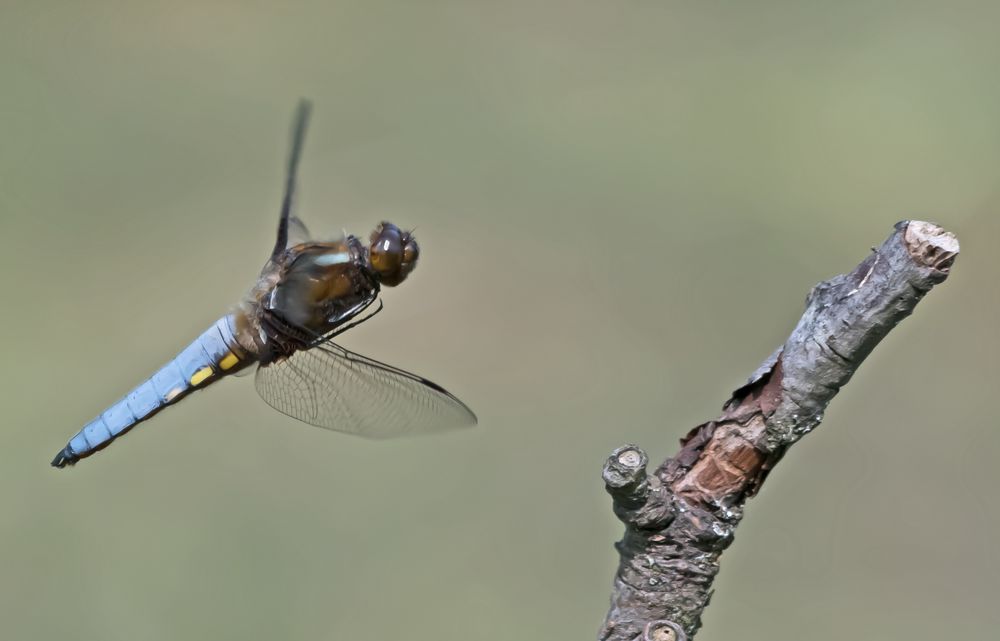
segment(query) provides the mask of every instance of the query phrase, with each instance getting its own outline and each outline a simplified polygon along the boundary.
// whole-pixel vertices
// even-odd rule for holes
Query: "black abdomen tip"
[[[63,468],[69,465],[75,464],[80,458],[72,451],[68,445],[61,451],[60,451],[52,461],[51,465],[57,468]]]

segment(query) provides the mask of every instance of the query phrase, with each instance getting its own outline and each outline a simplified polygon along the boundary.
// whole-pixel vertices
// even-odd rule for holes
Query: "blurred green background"
[[[997,390],[1000,220],[1000,7],[994,3],[353,2],[255,3],[2,2],[0,6],[0,263],[5,277],[0,372],[4,443],[0,453],[0,636],[6,639],[197,640],[298,639],[593,639],[605,613],[620,531],[600,482],[600,466],[612,447],[636,441],[660,461],[691,426],[706,419],[791,330],[813,283],[851,268],[904,217],[935,219],[959,235],[963,250],[951,278],[884,342],[832,405],[823,427],[792,450],[751,505],[723,567],[700,640],[992,638],[1000,621]],[[267,408],[246,378],[226,381],[180,404],[78,468],[56,472],[47,463],[77,429],[182,348],[249,288],[272,244],[290,117],[300,95],[315,100],[297,209],[317,235],[365,234],[383,217],[418,229],[423,262],[405,286],[385,293],[386,312],[344,338],[348,347],[431,376],[467,401],[481,417],[478,429],[440,437],[373,443],[306,427]]]

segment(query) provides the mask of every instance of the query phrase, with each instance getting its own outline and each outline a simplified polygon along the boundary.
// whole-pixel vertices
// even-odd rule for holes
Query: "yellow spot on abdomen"
[[[228,370],[235,366],[239,362],[239,358],[233,353],[229,352],[226,356],[222,358],[219,365],[223,371]]]
[[[213,369],[207,366],[195,372],[191,377],[190,382],[192,386],[197,386],[202,383],[210,377],[213,373]]]

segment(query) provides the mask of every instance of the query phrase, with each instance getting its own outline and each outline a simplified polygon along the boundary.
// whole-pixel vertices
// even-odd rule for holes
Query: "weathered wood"
[[[719,417],[696,427],[681,441],[681,450],[648,474],[646,453],[632,444],[615,450],[604,466],[604,479],[618,518],[626,525],[623,539],[616,545],[621,560],[614,581],[610,610],[598,638],[602,641],[680,641],[693,638],[701,624],[701,616],[710,599],[721,553],[730,545],[747,499],[758,492],[768,473],[791,445],[820,424],[825,407],[884,336],[914,309],[917,303],[933,286],[945,280],[960,248],[955,236],[934,224],[917,221],[898,222],[892,235],[852,271],[818,284],[809,294],[803,316],[785,344],[769,357],[744,386],[733,392]]]

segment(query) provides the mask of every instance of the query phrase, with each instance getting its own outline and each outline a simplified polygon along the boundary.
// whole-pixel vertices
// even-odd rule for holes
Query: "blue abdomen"
[[[228,315],[221,318],[156,373],[110,407],[76,434],[52,462],[53,466],[61,468],[72,464],[104,447],[139,423],[148,419],[163,408],[176,402],[188,394],[247,366],[253,362],[235,341],[233,315]]]

